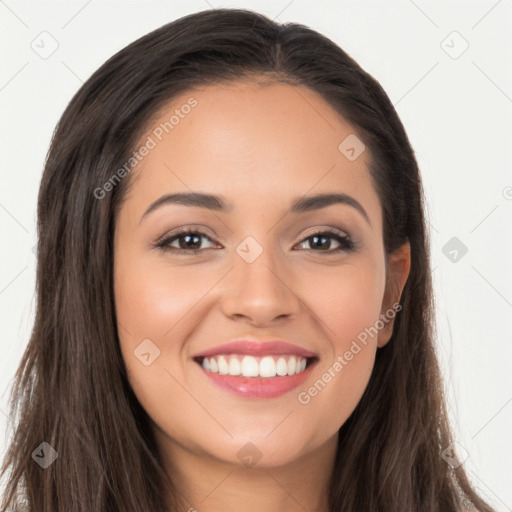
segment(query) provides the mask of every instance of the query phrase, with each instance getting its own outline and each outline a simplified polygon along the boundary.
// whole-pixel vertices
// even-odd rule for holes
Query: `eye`
[[[197,254],[201,249],[202,239],[206,239],[212,242],[212,240],[205,232],[198,230],[193,230],[189,228],[184,228],[176,233],[172,234],[157,242],[155,246],[163,251],[175,254]]]
[[[177,232],[165,237],[153,245],[164,252],[180,255],[192,255],[200,252],[206,247],[202,247],[202,240],[206,239],[212,244],[210,248],[215,245],[211,238],[204,232],[200,230],[188,227],[184,227]],[[343,251],[347,252],[351,252],[356,249],[356,245],[349,236],[342,234],[333,228],[312,233],[295,246],[313,251],[328,254],[338,253]],[[340,247],[331,249],[333,239]]]
[[[314,250],[314,252],[320,252],[330,254],[337,253],[342,251],[351,252],[355,250],[355,244],[349,236],[340,234],[337,230],[331,229],[324,230],[311,234],[297,245],[304,249],[307,249],[306,245],[310,246],[310,250]],[[340,246],[331,250],[332,239],[334,239]]]

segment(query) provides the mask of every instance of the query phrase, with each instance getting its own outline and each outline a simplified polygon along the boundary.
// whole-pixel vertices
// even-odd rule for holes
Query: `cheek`
[[[302,293],[302,298],[317,318],[326,336],[331,341],[332,358],[335,353],[340,354],[349,348],[352,340],[357,338],[361,333],[375,324],[380,315],[384,288],[384,270],[374,263],[363,259],[356,263],[345,265],[336,270],[328,269],[316,272],[313,279],[303,278]],[[374,337],[368,336],[369,343]]]
[[[128,249],[115,263],[114,289],[119,338],[121,351],[131,385],[139,400],[148,411],[154,411],[156,417],[172,403],[181,401],[182,388],[177,382],[184,383],[187,379],[186,368],[190,363],[185,352],[188,348],[186,342],[195,326],[200,325],[204,312],[201,308],[201,301],[219,279],[219,275],[214,271],[199,272],[191,268],[177,267],[171,268],[163,263],[136,255],[131,255]],[[141,355],[149,352],[150,356],[142,360]],[[147,359],[152,362],[146,366]]]
[[[337,272],[330,271],[328,275],[317,274],[314,283],[304,287],[304,297],[307,297],[308,305],[314,312],[325,336],[330,342],[320,360],[316,380],[308,387],[301,390],[298,400],[310,417],[330,418],[317,424],[318,432],[326,436],[331,434],[341,426],[354,410],[366,388],[373,369],[377,344],[377,339],[375,326],[380,314],[384,287],[383,270],[379,265],[371,264],[363,265],[360,261],[357,265],[344,266]]]
[[[182,346],[181,341],[187,335],[184,331],[189,315],[193,314],[193,306],[205,292],[204,287],[209,283],[199,282],[190,279],[190,273],[176,271],[170,275],[169,271],[152,262],[144,263],[144,259],[129,258],[128,253],[116,262],[116,275],[114,284],[116,311],[121,352],[130,384],[137,398],[152,420],[158,425],[165,425],[166,433],[177,437],[186,429],[174,415],[173,411],[191,409],[189,402],[190,398],[179,383],[185,382],[185,372],[179,363]],[[144,355],[150,353],[148,365]],[[140,350],[140,346],[145,346],[145,350]],[[193,415],[188,415],[187,423]]]
[[[154,339],[157,344],[159,340],[172,338],[174,329],[187,315],[214,282],[212,278],[207,276],[203,279],[199,279],[189,272],[175,269],[170,276],[169,269],[154,263],[120,261],[117,268],[117,276],[115,284],[115,296],[117,317],[120,324],[125,325],[132,336],[132,342],[140,341],[140,337]]]

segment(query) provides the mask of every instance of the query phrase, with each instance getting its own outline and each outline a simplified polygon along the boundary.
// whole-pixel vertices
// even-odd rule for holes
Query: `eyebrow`
[[[162,196],[150,205],[142,216],[141,221],[150,213],[162,206],[170,204],[178,204],[191,207],[198,207],[220,212],[229,212],[233,210],[233,205],[226,202],[222,196],[208,194],[196,192],[189,193],[179,193],[167,194]],[[288,212],[295,213],[302,213],[316,210],[324,208],[334,204],[344,204],[352,207],[358,211],[371,226],[371,224],[368,214],[360,203],[353,197],[343,193],[325,193],[312,196],[306,196],[295,199]]]

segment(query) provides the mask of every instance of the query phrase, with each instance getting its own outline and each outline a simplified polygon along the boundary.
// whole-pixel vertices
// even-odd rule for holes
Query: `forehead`
[[[174,98],[149,122],[138,146],[150,147],[132,173],[137,176],[129,195],[146,206],[163,193],[197,191],[225,196],[237,208],[261,210],[263,200],[275,206],[292,197],[331,191],[348,193],[367,203],[367,209],[378,215],[379,203],[368,172],[369,154],[365,149],[355,160],[347,158],[344,141],[355,141],[358,153],[363,146],[354,128],[318,94],[306,87],[277,83],[236,82],[191,90]]]

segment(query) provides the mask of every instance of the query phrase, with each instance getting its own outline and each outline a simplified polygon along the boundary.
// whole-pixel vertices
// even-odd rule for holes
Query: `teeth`
[[[229,365],[224,356],[219,356],[217,361],[218,363],[219,374],[224,375],[228,374],[229,372]]]
[[[229,363],[229,375],[231,375],[236,376],[241,374],[241,366],[240,361],[236,358],[230,358]]]
[[[276,371],[277,375],[282,376],[286,376],[288,373],[288,366],[285,358],[281,357],[277,360]]]
[[[288,361],[288,375],[294,375],[296,371],[296,359],[293,355]]]
[[[257,357],[245,355],[236,355],[220,355],[212,357],[205,357],[202,362],[203,368],[207,371],[224,375],[251,377],[271,378],[277,376],[295,375],[304,371],[307,363],[307,359],[302,357],[298,357],[291,355]]]
[[[260,376],[265,378],[272,377],[276,376],[276,365],[273,358],[269,356],[265,356],[260,362],[259,369]]]
[[[258,363],[254,357],[250,356],[245,356],[242,361],[241,366],[241,370],[242,376],[247,377],[257,377],[259,373],[259,368]]]

